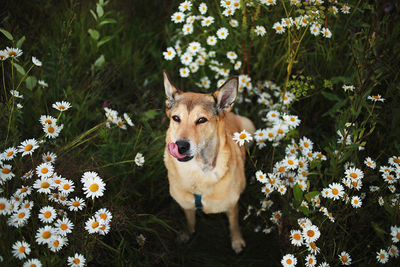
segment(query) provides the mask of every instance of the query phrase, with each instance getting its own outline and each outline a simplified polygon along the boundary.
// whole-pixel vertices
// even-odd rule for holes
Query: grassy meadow
[[[4,1],[0,14],[1,85],[0,98],[0,266],[29,266],[28,260],[35,259],[44,266],[339,266],[351,263],[355,266],[396,266],[400,263],[397,248],[400,237],[400,64],[400,4],[396,1],[297,1],[234,1],[239,7],[230,7],[230,1],[77,1],[38,1]],[[169,121],[165,114],[165,99],[162,70],[167,71],[179,89],[212,93],[224,79],[237,74],[242,81],[234,111],[252,119],[257,129],[269,138],[253,136],[254,144],[249,150],[246,166],[247,186],[240,199],[240,224],[247,247],[237,256],[231,248],[226,215],[197,213],[196,232],[187,244],[176,242],[176,236],[185,226],[184,213],[171,197],[163,157],[165,134]],[[174,22],[179,15],[197,20],[190,33],[185,33],[185,22]],[[68,218],[71,233],[56,232],[62,218]],[[201,15],[214,17],[210,26],[201,26]],[[204,50],[189,52],[194,42],[198,42]],[[225,40],[216,32],[223,27],[229,34]],[[295,17],[309,19],[297,27]],[[81,199],[82,209],[74,210],[76,199]],[[302,236],[297,246],[294,233],[297,229]],[[99,219],[102,208],[108,216],[111,220]],[[290,27],[281,19],[293,17]],[[316,239],[306,235],[312,230],[318,234]],[[48,208],[53,213],[48,219],[43,208]],[[276,22],[280,22],[285,32],[279,33]],[[313,27],[318,27],[319,37],[312,34]],[[217,44],[210,44],[209,36],[214,36]],[[206,12],[199,9],[202,2],[207,6]],[[44,230],[52,235],[46,242],[45,237]],[[186,65],[183,58],[186,53],[190,58]],[[290,116],[296,119],[297,124],[290,124]],[[18,241],[27,243],[22,251]],[[170,47],[175,57],[166,54]],[[280,119],[271,119],[274,111]],[[296,167],[287,165],[294,160]],[[233,27],[232,18],[239,23]],[[223,14],[231,9],[234,14]]]

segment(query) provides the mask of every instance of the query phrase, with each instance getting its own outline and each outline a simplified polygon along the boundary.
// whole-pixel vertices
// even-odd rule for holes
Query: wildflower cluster
[[[176,57],[181,65],[179,69],[180,76],[186,78],[193,75],[199,86],[206,89],[210,88],[214,80],[220,86],[226,78],[234,73],[245,73],[245,64],[250,64],[250,50],[257,51],[257,46],[262,44],[261,39],[271,34],[284,34],[287,30],[289,34],[302,36],[308,31],[315,36],[322,36],[326,38],[331,38],[332,34],[326,23],[328,17],[333,18],[337,17],[340,13],[349,14],[351,9],[349,5],[333,1],[302,1],[294,0],[289,3],[272,0],[264,0],[244,2],[239,0],[221,0],[218,4],[185,0],[179,4],[178,10],[171,17],[171,21],[179,27],[176,32],[174,45],[166,48],[163,53],[165,60],[172,60]],[[281,13],[286,15],[270,25],[271,20],[265,18]],[[243,36],[250,33],[252,41],[247,45]],[[238,45],[238,40],[242,40],[242,46]],[[258,44],[256,38],[260,38],[260,44]],[[339,12],[338,6],[342,7]]]

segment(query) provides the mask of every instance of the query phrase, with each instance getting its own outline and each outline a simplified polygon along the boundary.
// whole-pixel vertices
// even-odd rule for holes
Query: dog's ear
[[[225,111],[229,111],[232,109],[237,96],[238,84],[238,77],[235,76],[227,80],[213,95],[215,99],[216,99],[218,112]]]
[[[175,103],[175,95],[181,93],[171,82],[167,73],[165,72],[167,71],[163,71],[163,74],[164,86],[167,99],[166,102],[167,109],[170,109]]]

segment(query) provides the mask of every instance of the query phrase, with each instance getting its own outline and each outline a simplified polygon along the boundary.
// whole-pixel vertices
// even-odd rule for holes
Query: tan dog
[[[164,154],[164,161],[167,169],[171,195],[184,210],[190,234],[195,231],[195,215],[196,207],[201,208],[206,213],[215,213],[226,212],[229,220],[232,247],[237,254],[246,246],[240,231],[238,219],[238,200],[245,187],[246,181],[244,169],[245,163],[245,148],[235,143],[232,139],[235,132],[239,132],[245,129],[249,132],[253,133],[255,129],[253,123],[248,119],[230,112],[234,104],[237,94],[238,81],[237,77],[230,78],[214,94],[205,94],[179,91],[170,81],[168,75],[164,72],[164,85],[167,98],[166,105],[166,113],[170,120],[170,124],[166,136],[166,146]],[[189,235],[185,234],[181,238],[188,241]]]

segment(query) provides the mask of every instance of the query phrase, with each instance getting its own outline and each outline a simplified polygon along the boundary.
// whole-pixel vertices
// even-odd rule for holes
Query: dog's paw
[[[233,250],[237,253],[235,254],[239,254],[243,249],[246,245],[245,240],[244,242],[243,238],[238,238],[234,240],[232,240],[232,246]]]
[[[178,233],[177,237],[177,241],[180,243],[187,243],[190,239],[191,235],[189,233],[185,232],[182,232]]]

